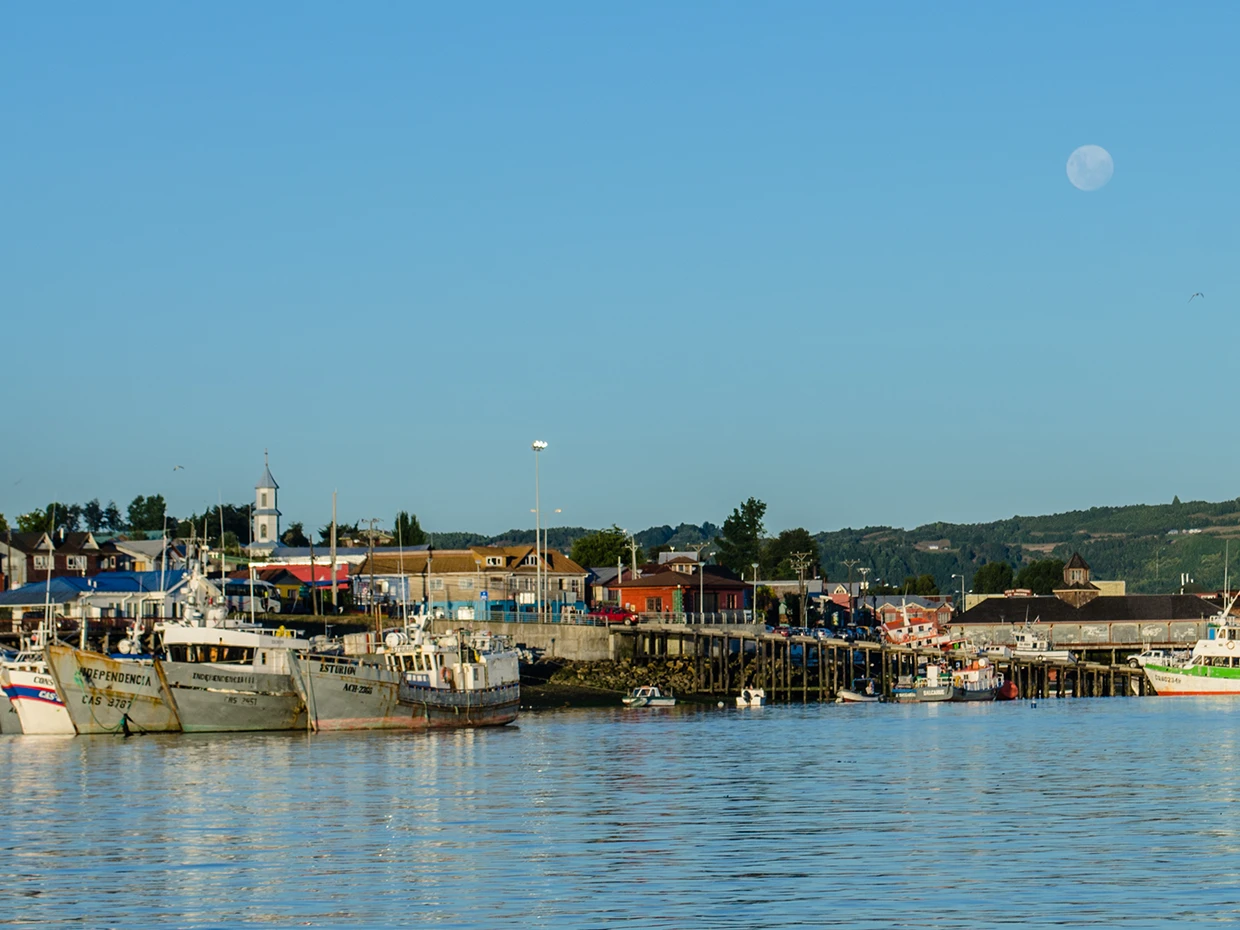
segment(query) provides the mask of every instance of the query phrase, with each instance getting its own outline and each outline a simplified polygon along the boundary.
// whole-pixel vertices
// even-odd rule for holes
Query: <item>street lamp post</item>
[[[757,623],[758,601],[758,573],[759,563],[755,562],[751,564],[753,572],[753,578],[754,592],[753,607],[754,623]]]
[[[952,579],[960,578],[960,584],[961,596],[960,605],[960,613],[963,613],[965,609],[965,578],[964,574],[952,573]]]
[[[531,445],[535,460],[535,505],[536,522],[535,545],[535,566],[536,570],[535,585],[535,597],[536,619],[542,621],[541,581],[540,524],[539,469],[539,453],[543,451],[548,447],[548,442],[536,440]]]

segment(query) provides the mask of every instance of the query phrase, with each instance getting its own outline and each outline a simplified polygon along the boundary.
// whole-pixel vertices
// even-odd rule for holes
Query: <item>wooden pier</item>
[[[628,640],[623,649],[638,665],[669,658],[689,659],[694,663],[699,694],[733,695],[745,687],[764,688],[768,700],[798,703],[829,702],[857,679],[874,679],[887,699],[901,676],[915,676],[919,664],[934,660],[949,668],[954,660],[952,654],[875,643],[689,628],[682,626],[656,627],[646,625],[612,632]],[[1152,693],[1142,669],[1116,663],[1113,651],[1106,661],[1057,662],[991,658],[1004,679],[1015,682],[1020,698],[1145,696]]]

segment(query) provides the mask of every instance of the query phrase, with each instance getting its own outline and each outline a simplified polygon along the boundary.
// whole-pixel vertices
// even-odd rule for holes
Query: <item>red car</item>
[[[621,607],[613,606],[601,606],[590,612],[587,616],[613,624],[623,623],[628,626],[634,625],[638,620],[638,616],[634,612]]]

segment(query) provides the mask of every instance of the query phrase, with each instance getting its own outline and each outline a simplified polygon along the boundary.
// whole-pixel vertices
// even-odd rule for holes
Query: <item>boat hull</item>
[[[880,701],[879,695],[869,695],[846,689],[837,692],[836,703],[876,703]]]
[[[307,656],[293,659],[293,680],[297,682],[308,711],[310,727],[319,731],[382,729],[428,730],[503,725],[516,720],[519,710],[519,683],[471,691],[402,684],[399,674],[379,665],[330,657]]]
[[[305,729],[307,723],[304,703],[292,677],[286,674],[257,671],[247,666],[176,662],[159,660],[154,663],[174,706],[183,732],[249,732]]]
[[[11,703],[13,714],[5,717],[16,716],[19,729],[15,732],[33,735],[73,735],[76,731],[52,676],[46,673],[16,670],[8,670],[5,675],[5,693]]]
[[[1147,679],[1159,696],[1240,695],[1240,669],[1200,666],[1180,668],[1147,664],[1144,668]]]
[[[986,702],[995,700],[997,687],[969,688],[964,688],[957,686],[951,700],[955,702]]]
[[[0,735],[14,735],[22,733],[21,722],[16,710],[6,694],[0,688]]]
[[[118,659],[61,645],[52,645],[47,648],[48,665],[77,734],[112,734],[128,732],[177,732],[182,729],[174,706],[168,699],[158,673],[152,663]]]
[[[1008,701],[1017,699],[1019,695],[1019,689],[1014,681],[1009,680],[1000,685],[995,692],[995,699],[1001,701]]]
[[[899,703],[927,703],[949,701],[953,698],[954,689],[953,685],[936,685],[909,689],[897,689],[893,691],[892,699]]]

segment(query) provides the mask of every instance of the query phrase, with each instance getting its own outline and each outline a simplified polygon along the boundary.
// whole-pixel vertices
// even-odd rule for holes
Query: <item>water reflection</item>
[[[994,923],[1141,926],[1235,918],[1236,823],[1229,812],[1238,790],[1231,723],[1240,701],[1184,699],[953,705],[767,707],[762,714],[718,708],[650,712],[610,710],[525,715],[517,728],[432,734],[259,734],[0,739],[0,761],[9,777],[0,808],[6,827],[0,885],[10,903],[0,911],[0,925],[205,926],[258,922],[281,926],[636,926],[975,927]]]

